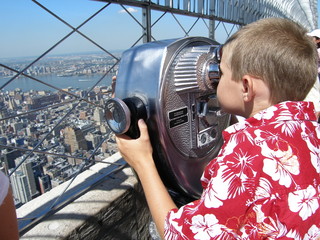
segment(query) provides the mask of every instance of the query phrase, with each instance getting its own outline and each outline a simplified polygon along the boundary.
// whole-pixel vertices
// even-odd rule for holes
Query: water
[[[52,75],[36,76],[35,78],[54,86],[58,88],[62,88],[62,89],[70,87],[75,88],[81,89],[85,90],[90,88],[96,84],[102,77],[103,75],[98,74],[96,75],[71,76],[65,77],[59,77],[53,74]],[[15,79],[1,90],[6,91],[16,90],[14,89],[19,88],[24,92],[32,90],[48,90],[55,91],[57,90],[34,80],[26,77],[20,77]],[[109,86],[111,83],[112,75],[106,75],[96,86]],[[6,77],[7,78],[0,77],[0,87],[12,78]]]

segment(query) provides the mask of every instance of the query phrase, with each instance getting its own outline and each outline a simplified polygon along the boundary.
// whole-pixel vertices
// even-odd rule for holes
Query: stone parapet
[[[66,192],[66,196],[71,193],[84,191],[82,195],[69,202],[65,205],[58,206],[56,212],[42,218],[39,222],[23,233],[20,239],[27,240],[41,240],[61,239],[76,240],[83,239],[88,240],[117,239],[121,240],[132,239],[151,239],[149,235],[149,226],[151,219],[149,211],[140,185],[131,168],[126,165],[122,170],[112,170],[113,165],[105,163],[97,163],[89,169],[81,173],[77,177],[71,184]],[[17,214],[18,218],[31,218],[40,214],[44,209],[48,209],[70,182],[67,182],[58,186],[47,193],[25,204],[17,210]],[[118,153],[103,161],[116,163],[123,162],[119,153]]]

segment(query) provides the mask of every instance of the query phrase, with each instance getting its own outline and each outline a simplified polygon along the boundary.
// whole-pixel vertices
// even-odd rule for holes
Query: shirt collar
[[[302,120],[313,121],[317,121],[314,106],[312,102],[303,102],[305,101],[297,102],[291,101],[287,101],[268,107],[267,109],[263,110],[251,117],[245,120],[232,125],[224,130],[228,133],[231,134],[239,131],[248,127],[262,126],[271,123],[282,121],[288,121],[292,120],[297,121]]]

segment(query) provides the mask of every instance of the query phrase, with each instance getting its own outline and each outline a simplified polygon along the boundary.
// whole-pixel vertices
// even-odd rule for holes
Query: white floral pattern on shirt
[[[221,227],[218,223],[218,221],[215,216],[216,215],[211,214],[207,214],[203,216],[201,215],[197,215],[193,217],[192,218],[192,225],[190,228],[195,235],[195,239],[204,240],[208,240],[212,238],[212,237],[219,236],[222,232]]]
[[[299,212],[299,216],[301,217],[303,221],[305,220],[313,214],[319,209],[319,194],[314,187],[310,185],[308,188],[294,192],[289,194],[288,203],[289,201],[289,207],[292,212]]]

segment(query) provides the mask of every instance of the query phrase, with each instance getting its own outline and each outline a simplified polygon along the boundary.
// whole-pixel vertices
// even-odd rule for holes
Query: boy
[[[142,120],[138,121],[141,134],[140,139],[132,140],[125,136],[116,136],[119,150],[124,158],[136,171],[142,184],[153,219],[161,236],[167,239],[314,239],[320,238],[320,130],[317,123],[313,104],[309,102],[302,102],[315,82],[317,71],[317,53],[314,45],[304,29],[289,20],[271,18],[258,21],[244,27],[231,37],[223,47],[221,66],[221,77],[217,91],[218,100],[223,110],[232,114],[242,116],[247,119],[231,126],[223,132],[224,143],[218,156],[208,164],[201,179],[204,190],[201,198],[178,209],[167,192],[157,172],[152,156],[152,151],[146,125]]]

